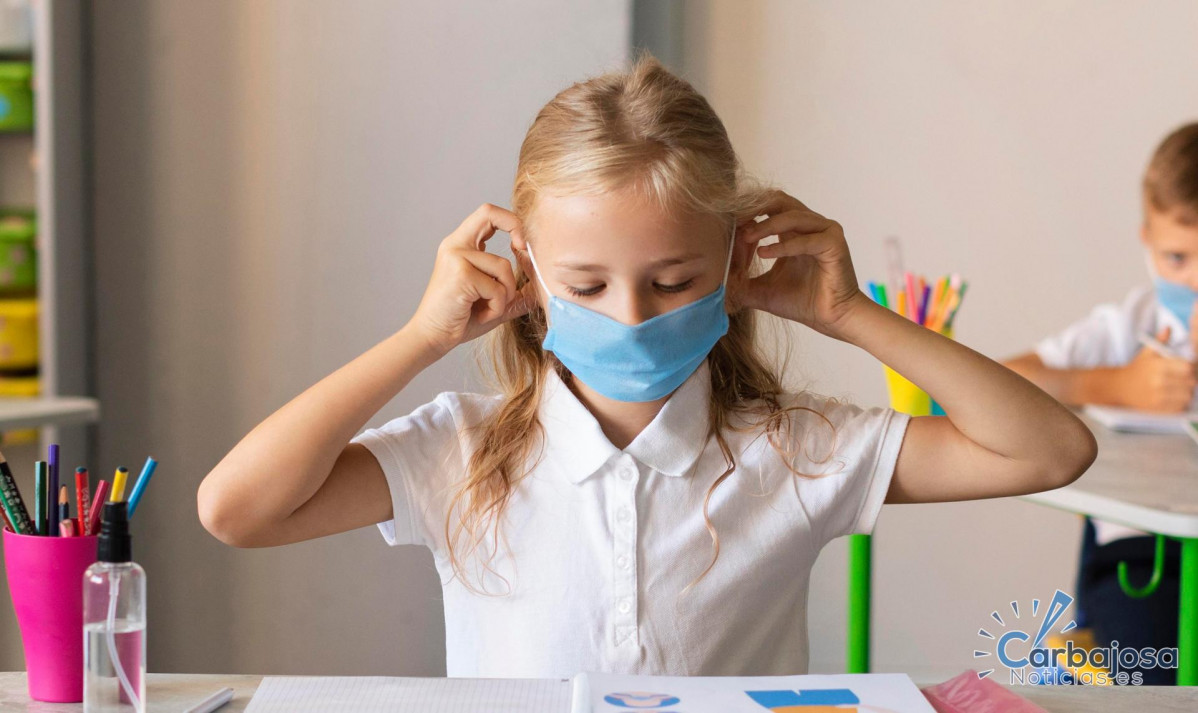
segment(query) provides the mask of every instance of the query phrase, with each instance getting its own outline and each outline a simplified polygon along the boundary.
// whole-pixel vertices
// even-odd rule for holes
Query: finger
[[[804,233],[817,233],[826,230],[832,224],[830,220],[818,214],[805,209],[782,212],[772,216],[761,222],[748,226],[741,231],[740,239],[746,242],[755,242],[771,235],[780,235],[785,232]]]
[[[1167,344],[1171,334],[1171,327],[1168,325],[1166,325],[1159,330],[1156,338],[1159,343]]]
[[[503,285],[489,276],[477,270],[471,270],[467,279],[467,294],[472,304],[472,310],[479,323],[487,323],[502,316],[506,311],[511,300],[508,299]]]
[[[506,232],[523,240],[523,229],[520,220],[513,212],[486,202],[465,219],[453,235],[452,244],[457,247],[485,250],[485,243],[498,231]]]
[[[841,241],[836,235],[826,232],[815,234],[785,233],[779,236],[779,242],[757,248],[757,254],[763,258],[772,258],[793,257],[803,255],[820,255],[840,245]]]
[[[517,294],[516,298],[509,303],[503,315],[503,321],[505,321],[516,318],[528,313],[537,303],[538,295],[535,284],[529,280]]]
[[[506,301],[510,301],[515,298],[517,293],[516,280],[513,268],[509,260],[501,256],[475,250],[465,249],[460,252],[461,257],[479,271],[499,282],[504,288]]]

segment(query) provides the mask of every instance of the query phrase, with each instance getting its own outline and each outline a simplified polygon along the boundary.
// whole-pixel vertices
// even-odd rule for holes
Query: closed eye
[[[693,278],[681,283],[674,285],[665,285],[654,283],[654,286],[661,291],[669,293],[674,293],[683,291],[690,287],[694,282]]]
[[[576,288],[572,286],[566,286],[567,292],[575,296],[581,297],[592,296],[598,293],[604,286],[602,283],[593,287],[582,289]]]

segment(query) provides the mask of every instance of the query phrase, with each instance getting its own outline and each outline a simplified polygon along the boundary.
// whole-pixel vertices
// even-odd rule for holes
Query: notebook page
[[[1090,404],[1083,408],[1084,413],[1111,430],[1129,432],[1165,434],[1181,434],[1185,432],[1187,421],[1198,420],[1198,412],[1164,414],[1117,407],[1103,406]]]
[[[928,701],[906,674],[854,674],[724,677],[678,677],[586,672],[576,677],[575,692],[571,713],[611,713],[638,708],[664,712],[677,710],[689,713],[764,713],[769,710],[857,710],[863,713],[936,713]]]
[[[566,679],[472,679],[458,678],[270,676],[264,678],[246,708],[246,713],[390,713],[405,711],[436,711],[444,713],[476,713],[480,711],[499,713],[568,713],[570,705],[570,681]]]

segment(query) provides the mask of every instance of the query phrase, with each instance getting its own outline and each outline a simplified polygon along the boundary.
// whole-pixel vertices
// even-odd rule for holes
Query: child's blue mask
[[[1198,298],[1198,292],[1184,284],[1168,281],[1159,276],[1154,276],[1154,281],[1156,296],[1159,303],[1179,319],[1187,331],[1189,330],[1195,303]]]
[[[717,342],[728,330],[729,320],[724,308],[725,292],[733,245],[730,244],[723,280],[719,288],[698,300],[634,325],[628,325],[577,304],[552,295],[541,275],[529,245],[528,254],[538,280],[549,296],[548,330],[542,348],[553,352],[570,372],[588,386],[607,398],[629,402],[652,401],[668,395],[683,383],[700,365]]]
[[[1145,257],[1147,269],[1153,281],[1156,298],[1159,304],[1179,319],[1184,328],[1188,333],[1196,299],[1198,299],[1198,293],[1187,285],[1166,280],[1157,273],[1151,252],[1146,252]]]

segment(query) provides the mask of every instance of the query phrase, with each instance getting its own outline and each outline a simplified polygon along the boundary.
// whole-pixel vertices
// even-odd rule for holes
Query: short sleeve
[[[1136,288],[1121,304],[1110,303],[1095,306],[1088,315],[1070,325],[1061,332],[1040,341],[1033,349],[1045,366],[1055,369],[1086,369],[1121,366],[1129,362],[1139,348],[1138,334],[1151,332],[1157,320],[1155,300],[1151,288]]]
[[[378,428],[367,429],[350,441],[366,447],[379,462],[389,487],[393,513],[393,519],[377,524],[387,545],[420,544],[435,550],[447,508],[447,487],[458,481],[463,471],[463,462],[459,425],[463,415],[462,403],[459,394],[445,392],[408,414],[390,421]]]
[[[796,464],[801,472],[809,472],[817,477],[800,478],[800,495],[820,547],[832,539],[849,534],[871,534],[889,489],[910,416],[887,407],[865,408],[839,400],[810,397],[799,403],[811,410],[799,422],[805,425],[798,433],[798,451],[802,456]]]

